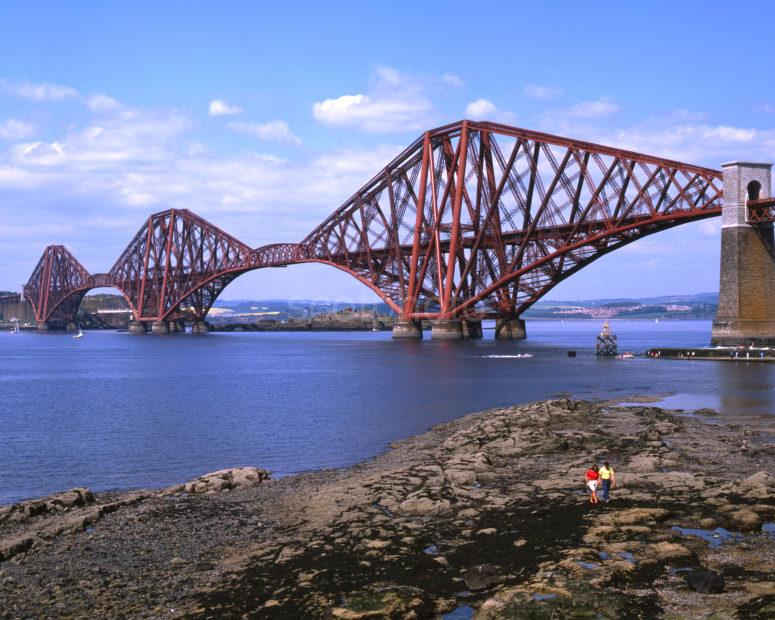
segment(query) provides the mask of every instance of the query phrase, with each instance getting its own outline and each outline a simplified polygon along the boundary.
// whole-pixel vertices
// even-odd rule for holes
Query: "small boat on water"
[[[83,333],[79,326],[78,333],[74,335],[73,334],[73,339],[79,339],[83,338]]]
[[[15,322],[14,328],[11,331],[10,329],[10,334],[16,334],[20,333],[19,323],[17,319]]]
[[[633,359],[635,356],[635,354],[631,352],[623,352],[623,353],[616,356],[617,361],[618,360],[622,360]]]

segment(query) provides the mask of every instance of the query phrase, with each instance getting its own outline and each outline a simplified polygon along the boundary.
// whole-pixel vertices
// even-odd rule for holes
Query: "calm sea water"
[[[99,490],[166,486],[221,468],[246,464],[266,468],[278,475],[355,463],[383,451],[389,442],[421,432],[438,423],[481,409],[545,398],[564,393],[580,398],[609,398],[634,394],[672,394],[662,404],[682,408],[713,407],[732,417],[752,420],[775,413],[775,365],[640,359],[621,361],[595,358],[593,351],[600,321],[548,322],[528,321],[528,341],[496,342],[488,329],[483,340],[471,342],[403,342],[391,340],[389,333],[223,333],[205,335],[140,336],[115,332],[87,332],[82,341],[65,334],[0,334],[0,504],[83,485]],[[710,321],[667,322],[617,321],[612,324],[621,348],[640,352],[654,345],[701,346],[709,341]],[[532,359],[508,357],[522,352],[534,353]],[[567,358],[567,349],[578,350],[577,358]]]

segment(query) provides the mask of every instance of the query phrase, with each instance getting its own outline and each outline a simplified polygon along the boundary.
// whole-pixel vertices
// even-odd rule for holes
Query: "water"
[[[0,335],[0,504],[84,485],[96,490],[157,487],[179,483],[220,468],[247,464],[270,469],[276,475],[351,464],[380,453],[391,443],[472,411],[568,394],[578,398],[616,398],[634,394],[673,394],[664,403],[681,408],[712,407],[738,419],[755,419],[775,410],[775,365],[641,359],[622,361],[595,358],[593,348],[600,321],[551,322],[530,321],[528,341],[495,343],[492,330],[485,330],[485,340],[470,342],[394,342],[388,333],[217,333],[206,335],[143,336],[114,332],[87,332],[82,341],[65,334]],[[701,346],[709,341],[710,321],[676,322],[614,321],[621,349],[642,351],[652,346]],[[498,357],[532,352],[533,358]],[[567,358],[569,348],[579,351],[576,358]]]
[[[693,528],[685,528],[677,526],[670,528],[684,536],[691,536],[699,538],[706,542],[710,548],[718,548],[724,543],[744,539],[742,535],[730,532],[724,528],[719,527],[713,530],[708,530]]]
[[[475,611],[473,608],[467,605],[463,605],[458,607],[451,612],[447,613],[442,616],[443,620],[469,620],[474,617]]]

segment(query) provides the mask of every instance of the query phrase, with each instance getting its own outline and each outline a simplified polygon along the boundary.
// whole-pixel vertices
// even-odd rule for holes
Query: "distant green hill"
[[[524,313],[523,317],[532,318],[575,319],[604,319],[608,318],[647,319],[714,319],[718,303],[718,293],[701,293],[692,295],[677,295],[630,299],[625,298],[617,299],[584,300],[566,301],[541,300]]]

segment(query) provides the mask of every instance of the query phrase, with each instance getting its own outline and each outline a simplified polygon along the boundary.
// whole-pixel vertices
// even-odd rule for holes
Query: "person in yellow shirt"
[[[609,502],[609,494],[610,490],[615,484],[615,472],[608,462],[604,462],[603,466],[599,470],[599,476],[601,480],[602,490],[602,498],[605,502]]]

